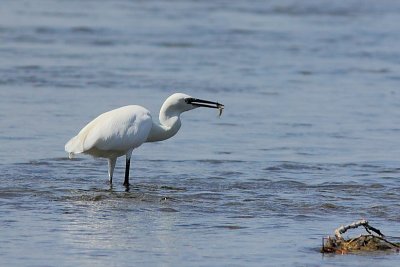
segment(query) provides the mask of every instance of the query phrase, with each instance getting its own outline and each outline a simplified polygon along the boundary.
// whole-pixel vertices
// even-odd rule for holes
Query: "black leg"
[[[123,185],[127,187],[129,187],[129,176],[130,162],[130,158],[127,157],[126,160],[125,178],[124,183]]]

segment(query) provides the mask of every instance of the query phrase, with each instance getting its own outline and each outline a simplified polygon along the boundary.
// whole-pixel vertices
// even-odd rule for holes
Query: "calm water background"
[[[0,266],[337,266],[393,266],[399,263],[399,254],[324,256],[318,252],[322,238],[341,225],[364,217],[389,236],[399,236],[400,208],[400,49],[400,3],[396,1],[223,1],[20,1],[2,0],[0,7]],[[225,103],[226,109],[221,119],[214,110],[198,110],[184,114],[182,130],[173,139],[157,144],[146,144],[135,152],[131,172],[133,185],[130,192],[124,192],[123,182],[124,160],[118,160],[113,189],[107,185],[107,161],[83,156],[70,161],[63,150],[65,142],[89,121],[102,112],[127,104],[142,104],[156,115],[164,99],[175,91]]]

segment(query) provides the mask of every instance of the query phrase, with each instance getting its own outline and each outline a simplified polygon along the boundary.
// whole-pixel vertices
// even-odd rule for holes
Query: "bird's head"
[[[172,108],[180,112],[183,112],[191,110],[199,107],[203,107],[219,109],[221,115],[223,108],[224,110],[224,105],[217,102],[207,101],[209,100],[204,100],[192,97],[186,94],[180,93],[176,93],[167,98],[167,99],[164,104],[169,106],[169,108]]]

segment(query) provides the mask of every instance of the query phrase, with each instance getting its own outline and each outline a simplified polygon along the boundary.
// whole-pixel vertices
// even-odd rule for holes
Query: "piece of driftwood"
[[[387,240],[380,230],[374,227],[370,226],[367,220],[360,220],[345,226],[341,226],[334,231],[335,235],[332,237],[323,238],[321,252],[324,253],[334,253],[343,254],[360,252],[385,251],[389,251],[400,252],[400,243],[394,243]],[[368,233],[368,235],[361,235],[358,237],[348,239],[344,239],[342,235],[349,229],[354,229],[359,227],[363,226]]]

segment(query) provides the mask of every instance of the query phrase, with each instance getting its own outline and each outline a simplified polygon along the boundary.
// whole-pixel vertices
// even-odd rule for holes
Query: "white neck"
[[[180,115],[181,112],[177,111],[174,107],[168,106],[164,103],[160,110],[159,117],[159,123],[153,121],[153,125],[146,142],[155,142],[165,140],[170,138],[176,134],[179,130],[181,126]]]

